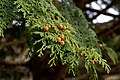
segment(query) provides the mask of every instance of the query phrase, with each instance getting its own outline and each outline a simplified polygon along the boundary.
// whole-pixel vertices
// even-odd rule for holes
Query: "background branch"
[[[89,8],[85,8],[88,10],[93,12],[97,12],[97,14],[103,14],[109,16],[111,16],[115,18],[120,18],[120,15],[116,15],[109,13],[105,12],[107,11],[101,10],[102,11],[98,10]],[[96,18],[95,15],[92,19],[92,20]]]

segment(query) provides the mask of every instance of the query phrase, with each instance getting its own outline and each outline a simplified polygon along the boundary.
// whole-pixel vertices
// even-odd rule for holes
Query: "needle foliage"
[[[59,61],[64,65],[67,64],[69,67],[69,72],[72,72],[74,76],[75,75],[77,66],[79,66],[79,60],[82,59],[85,61],[85,66],[88,72],[88,73],[92,74],[90,78],[93,79],[97,79],[97,75],[96,68],[97,65],[101,65],[109,74],[111,68],[110,67],[105,59],[103,59],[102,54],[102,50],[106,50],[108,54],[115,64],[117,60],[117,56],[116,53],[105,45],[104,44],[100,44],[98,38],[97,40],[96,35],[93,30],[89,28],[90,26],[86,19],[84,17],[81,10],[76,7],[72,1],[73,0],[64,0],[56,5],[52,3],[52,0],[15,0],[17,1],[11,0],[1,0],[0,3],[0,33],[1,37],[3,34],[3,30],[12,26],[13,19],[14,20],[19,19],[21,18],[25,20],[25,25],[21,27],[23,27],[26,29],[24,33],[25,33],[27,38],[28,46],[30,49],[30,54],[32,55],[31,57],[36,54],[40,57],[44,55],[44,51],[48,50],[51,52],[47,54],[51,57],[50,58],[48,63],[51,67],[56,66]]]

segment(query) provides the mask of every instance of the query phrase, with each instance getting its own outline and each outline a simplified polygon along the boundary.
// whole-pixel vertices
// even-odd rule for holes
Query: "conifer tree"
[[[72,73],[75,77],[77,71],[77,67],[81,64],[79,64],[79,60],[84,60],[85,64],[84,64],[87,71],[87,72],[91,74],[90,78],[95,80],[98,79],[96,68],[99,65],[104,68],[107,73],[109,73],[111,68],[110,67],[105,59],[103,59],[102,55],[102,51],[106,51],[114,63],[115,64],[117,60],[117,56],[115,52],[110,48],[105,45],[104,43],[100,43],[95,33],[90,27],[91,26],[84,17],[82,11],[78,8],[75,5],[72,0],[62,0],[62,2],[59,2],[55,3],[51,0],[1,0],[0,3],[0,36],[4,37],[4,32],[3,32],[5,29],[13,27],[13,25],[15,25],[25,30],[21,33],[17,33],[20,34],[24,33],[24,34],[27,39],[27,44],[29,48],[29,51],[28,56],[29,54],[32,59],[32,57],[37,55],[37,57],[43,58],[47,56],[48,63],[49,67],[52,67],[59,66],[59,63],[63,65],[67,65],[68,67],[68,73]],[[14,20],[19,21],[17,22],[21,21],[23,22],[18,25],[19,24],[14,24],[12,23]]]

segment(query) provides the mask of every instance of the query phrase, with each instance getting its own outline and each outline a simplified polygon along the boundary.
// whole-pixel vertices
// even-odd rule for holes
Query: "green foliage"
[[[117,60],[118,62],[118,58],[116,53],[114,52],[116,51],[114,51],[110,48],[107,47],[106,49],[108,53],[108,55],[112,60],[115,65],[116,63]]]
[[[18,0],[14,3],[18,5],[17,7],[19,10],[19,12],[22,11],[27,22],[26,23],[26,27],[30,28],[28,29],[30,33],[30,37],[29,41],[31,45],[34,45],[31,48],[32,53],[39,53],[40,58],[43,54],[44,55],[43,51],[47,49],[51,50],[51,53],[49,54],[51,58],[48,64],[50,64],[51,68],[53,66],[56,66],[56,62],[60,60],[64,66],[64,64],[68,64],[70,66],[70,70],[73,72],[74,72],[73,70],[78,64],[78,62],[80,50],[79,47],[81,46],[79,45],[77,35],[78,35],[75,31],[67,21],[58,11],[56,8],[51,2],[42,0],[38,1],[39,2],[34,1],[30,0],[32,1],[26,0],[27,1]],[[57,40],[62,33],[65,36],[64,39],[61,40],[64,41],[64,44],[59,43],[59,41]],[[60,25],[64,27],[63,29],[59,29]],[[59,15],[59,19],[57,20],[55,19],[57,15],[58,17]],[[49,30],[46,30],[45,27],[49,28]],[[39,44],[40,46],[37,45]],[[56,31],[58,32],[55,32]]]
[[[73,2],[71,1],[73,0],[64,0],[62,4],[61,2],[58,6],[58,3],[56,6],[60,12],[68,21],[73,27],[77,29],[76,33],[77,32],[78,32],[80,36],[79,35],[79,39],[80,47],[81,55],[84,56],[85,64],[85,66],[88,72],[89,72],[90,69],[93,68],[92,70],[95,70],[92,72],[96,73],[94,65],[91,65],[91,60],[94,63],[94,62],[102,65],[102,67],[104,67],[108,74],[110,72],[110,68],[105,59],[102,59],[102,55],[101,52],[103,49],[101,48],[105,48],[106,49],[108,54],[113,61],[113,62],[117,61],[117,56],[116,54],[112,49],[105,46],[103,45],[105,44],[99,44],[97,38],[96,39],[96,35],[89,27],[90,25],[89,24],[83,16],[82,11],[81,11],[76,7],[75,6]],[[96,74],[94,75],[93,73],[94,77],[96,75],[97,78],[97,76]],[[89,54],[86,54],[87,53]]]
[[[15,20],[16,14],[15,13],[17,8],[15,6],[13,3],[14,3],[14,0],[1,0],[0,3],[0,36],[3,36],[3,29],[9,28],[10,27],[13,20],[14,18]]]
[[[64,66],[64,64],[68,64],[69,66],[69,72],[72,72],[75,76],[75,71],[77,67],[79,64],[79,59],[82,58],[85,62],[85,66],[88,72],[92,74],[91,78],[97,79],[96,65],[98,64],[101,65],[109,74],[110,68],[110,66],[108,65],[106,60],[102,58],[102,50],[103,46],[99,46],[101,45],[98,42],[98,38],[97,40],[96,35],[89,27],[89,25],[87,21],[83,16],[82,12],[76,7],[72,1],[73,0],[64,0],[64,2],[63,3],[59,3],[59,5],[54,6],[51,0],[16,0],[14,3],[16,4],[11,3],[13,8],[10,9],[11,14],[9,18],[3,15],[8,15],[7,12],[3,13],[4,11],[3,6],[0,5],[2,8],[2,12],[0,15],[4,16],[2,17],[4,18],[0,18],[1,23],[3,23],[0,26],[0,31],[4,30],[3,29],[3,27],[8,26],[8,21],[10,24],[15,17],[14,10],[17,16],[19,12],[20,13],[24,13],[21,15],[26,21],[25,26],[28,39],[28,45],[32,54],[32,55],[39,54],[38,56],[40,57],[44,55],[45,54],[44,51],[49,49],[50,53],[47,53],[50,57],[49,63],[47,64],[50,64],[50,67],[55,66],[56,66],[58,61],[60,61]],[[112,56],[109,55],[112,60],[113,60],[114,64],[117,58],[117,57],[112,49],[108,48],[107,47],[107,51],[110,53],[111,52]],[[0,4],[5,4],[4,0],[0,2],[2,3]],[[59,37],[62,35],[64,35],[64,37]],[[5,0],[6,1],[8,2],[9,1]]]

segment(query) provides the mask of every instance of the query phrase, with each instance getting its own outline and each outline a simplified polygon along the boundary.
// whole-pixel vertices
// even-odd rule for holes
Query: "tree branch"
[[[0,65],[13,66],[26,66],[26,62],[21,62],[19,63],[15,61],[10,61],[0,60]]]
[[[0,46],[1,47],[13,45],[25,43],[27,41],[24,39],[21,40],[13,41],[2,43]]]
[[[106,12],[106,10],[107,10],[113,5],[114,1],[115,0],[112,0],[111,4],[110,4],[104,9],[100,11],[102,12]],[[92,17],[91,20],[95,19],[102,13],[98,13],[98,14]],[[87,8],[86,9],[87,11]]]
[[[109,28],[111,29],[106,29],[96,35],[104,37],[110,34],[116,30],[120,28],[120,21],[119,21],[113,25],[111,25],[113,26]]]
[[[110,13],[106,13],[108,12],[101,10],[103,11],[95,10],[97,9],[85,8],[88,10],[93,12],[97,12],[98,14],[102,14],[114,17],[115,18],[120,18],[120,15],[115,15]],[[93,21],[93,18],[92,19]]]

